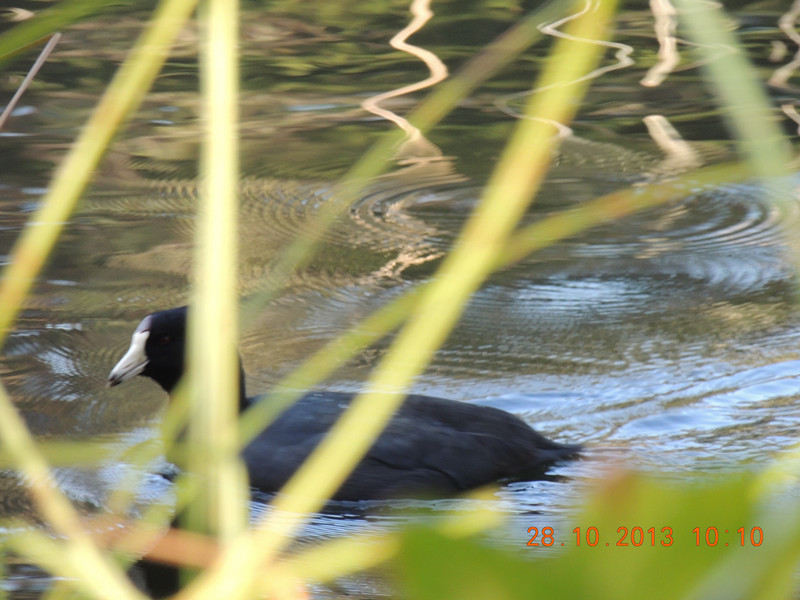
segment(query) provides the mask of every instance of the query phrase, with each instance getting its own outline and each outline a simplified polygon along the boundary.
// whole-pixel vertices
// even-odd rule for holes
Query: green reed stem
[[[747,59],[738,41],[726,23],[722,6],[681,0],[677,0],[682,18],[681,22],[688,35],[697,45],[697,51],[704,55],[709,82],[717,95],[726,117],[735,135],[739,150],[753,176],[761,179],[768,200],[779,207],[793,209],[797,201],[794,183],[789,180],[793,158],[790,145],[782,132],[774,115],[775,110],[754,67]],[[755,481],[750,493],[756,498],[761,498],[775,490],[775,484],[787,478],[796,479],[799,468],[800,442],[789,452],[784,452]],[[784,228],[784,237],[790,250],[788,257],[797,272],[800,267],[800,236],[797,231]],[[730,50],[719,56],[719,47]]]
[[[413,306],[417,293],[413,292],[388,304],[351,331],[338,338],[303,364],[289,376],[262,402],[250,408],[242,421],[240,437],[244,443],[256,436],[267,423],[301,395],[299,391],[319,382],[363,348],[399,326]],[[409,120],[424,132],[430,129],[481,83],[487,80],[542,36],[538,24],[551,21],[565,12],[564,4],[556,0],[531,13],[503,34],[468,62],[459,72],[436,88],[410,115]],[[244,322],[248,321],[271,296],[279,282],[310,256],[324,232],[367,184],[383,170],[403,137],[399,131],[391,131],[383,136],[353,167],[344,179],[347,185],[346,197],[340,198],[319,217],[319,223],[301,237],[294,241],[284,253],[265,286],[265,292],[257,295],[246,303],[244,310]]]
[[[9,265],[4,269],[0,290],[0,345],[5,339],[28,293],[74,209],[96,166],[120,124],[141,102],[168,55],[171,44],[193,10],[196,0],[163,0],[153,19],[132,50],[131,55],[119,69],[70,151],[57,168],[48,190],[11,252]]]
[[[138,106],[167,56],[170,46],[194,7],[194,0],[165,0],[134,47],[130,56],[118,71],[73,147],[56,171],[47,193],[12,250],[9,265],[4,269],[0,292],[0,344],[4,340],[22,305],[76,204],[94,169],[120,123]],[[4,388],[0,384],[0,437],[6,450],[15,460],[31,485],[31,493],[39,509],[52,528],[64,538],[65,559],[58,566],[56,574],[68,577],[79,577],[81,585],[99,597],[134,598],[142,597],[109,558],[103,554],[83,528],[75,510],[54,484],[47,464]]]
[[[696,45],[696,51],[704,58],[703,67],[708,75],[708,80],[718,99],[725,117],[732,129],[742,157],[749,163],[751,171],[766,182],[770,179],[787,175],[791,157],[790,148],[774,116],[774,108],[754,67],[747,59],[743,49],[726,21],[722,5],[684,0],[676,0],[681,18],[681,25],[687,35]],[[720,49],[727,50],[720,54]]]
[[[79,586],[99,597],[108,595],[123,600],[143,597],[110,558],[101,551],[83,525],[79,516],[69,501],[58,488],[46,463],[26,425],[13,405],[4,387],[0,384],[0,441],[15,461],[18,468],[25,474],[29,491],[39,510],[53,530],[63,537],[62,548],[63,556],[54,572],[77,578]],[[30,548],[25,551],[34,557],[38,554],[36,548]]]
[[[350,206],[364,188],[387,168],[405,134],[395,128],[383,135],[357,162],[344,177],[335,195],[307,225],[301,233],[284,249],[263,285],[263,291],[250,298],[243,307],[243,320],[246,324],[266,305],[286,278],[313,255],[325,233]],[[451,111],[464,98],[481,84],[490,78],[522,52],[543,36],[537,25],[553,20],[565,12],[564,3],[554,0],[529,14],[474,57],[457,73],[434,89],[409,116],[409,121],[425,133]]]
[[[318,510],[340,485],[388,421],[403,399],[402,390],[422,369],[457,319],[470,295],[490,272],[502,245],[524,211],[547,169],[555,140],[553,127],[539,119],[568,122],[576,110],[587,85],[582,79],[599,58],[598,46],[561,38],[544,70],[539,86],[544,89],[532,97],[525,114],[536,119],[525,119],[518,126],[479,205],[465,227],[454,250],[444,262],[434,282],[426,289],[418,307],[370,381],[370,391],[358,397],[273,503],[274,513],[254,532],[233,543],[214,567],[198,578],[195,589],[199,598],[216,598],[223,592],[246,593],[257,583],[261,567],[286,545],[308,512]],[[575,37],[592,39],[604,36],[615,2],[601,2],[595,12],[570,24],[570,31]],[[232,582],[226,573],[238,568],[239,580]]]
[[[234,0],[208,0],[204,7],[202,21],[204,37],[201,48],[201,76],[205,129],[202,160],[202,190],[196,241],[192,308],[189,312],[190,434],[189,470],[200,479],[200,504],[189,514],[193,530],[215,533],[223,542],[241,533],[246,523],[247,492],[244,472],[238,454],[238,402],[239,366],[238,358],[237,235],[239,163],[238,158],[238,3]]]
[[[661,182],[619,190],[599,197],[574,208],[554,214],[516,231],[507,241],[492,268],[498,270],[509,267],[534,252],[599,225],[657,206],[684,198],[689,194],[723,184],[747,180],[753,176],[746,165],[737,162],[704,168]],[[426,283],[406,292],[377,310],[351,329],[324,346],[278,383],[270,393],[246,412],[240,423],[241,444],[249,442],[270,422],[309,388],[321,382],[368,346],[378,341],[397,328],[415,307],[425,287],[431,284]]]
[[[17,25],[0,36],[0,64],[10,60],[23,54],[58,30],[67,27],[73,23],[92,14],[99,12],[115,4],[115,0],[63,0],[53,6],[37,12],[34,17]]]

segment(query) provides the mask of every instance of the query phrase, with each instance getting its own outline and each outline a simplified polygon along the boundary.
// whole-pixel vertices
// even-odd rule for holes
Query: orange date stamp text
[[[529,539],[526,545],[537,547],[567,546],[584,547],[671,547],[675,542],[675,533],[672,527],[668,526],[657,527],[621,526],[609,535],[605,532],[601,533],[597,526],[576,527],[567,536],[558,536],[554,528],[549,526],[539,527],[532,526],[528,528]],[[691,528],[689,539],[698,547],[726,547],[730,546],[749,547],[760,547],[764,540],[763,528],[756,526],[748,528],[742,527],[727,529],[714,526],[709,526],[704,528],[698,527]]]

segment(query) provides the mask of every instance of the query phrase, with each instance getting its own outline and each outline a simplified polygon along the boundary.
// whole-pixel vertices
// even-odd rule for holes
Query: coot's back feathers
[[[580,447],[562,445],[546,439],[517,417],[498,409],[419,395],[410,395],[367,454],[337,493],[336,499],[349,500],[407,496],[415,492],[428,491],[440,494],[453,494],[504,479],[528,479],[541,477],[548,465],[576,453]],[[305,395],[247,447],[243,454],[253,486],[263,490],[279,489],[289,476],[298,468],[353,399],[353,394],[315,391]]]
[[[500,409],[419,395],[410,395],[368,452],[334,497],[338,500],[360,500],[426,494],[452,494],[502,480],[523,480],[539,478],[551,463],[574,456],[581,448],[577,445],[563,445],[547,439],[517,417]],[[279,490],[316,446],[353,399],[354,394],[313,390],[286,411],[246,447],[242,454],[253,487],[269,492]],[[134,332],[130,348],[109,375],[109,385],[116,385],[136,375],[149,376],[170,394],[183,372],[185,349],[186,306],[146,316]],[[240,407],[257,400],[245,398],[242,372]]]

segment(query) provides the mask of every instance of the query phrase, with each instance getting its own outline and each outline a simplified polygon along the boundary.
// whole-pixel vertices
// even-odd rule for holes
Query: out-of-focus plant
[[[226,0],[207,0],[200,15],[205,141],[193,319],[201,318],[210,339],[192,324],[190,415],[196,449],[207,444],[215,450],[211,458],[197,453],[193,469],[205,472],[204,485],[184,485],[180,501],[192,503],[200,486],[202,500],[194,505],[194,525],[208,523],[208,537],[174,531],[165,539],[175,544],[161,553],[179,561],[189,547],[204,549],[187,562],[203,571],[185,592],[188,597],[244,599],[266,592],[279,596],[306,580],[325,581],[395,559],[400,584],[412,598],[645,597],[706,597],[777,598],[789,594],[800,552],[800,522],[795,504],[780,524],[767,508],[771,491],[764,476],[697,478],[676,483],[619,472],[600,485],[575,520],[573,534],[561,531],[541,540],[542,547],[525,546],[524,532],[512,552],[484,545],[475,534],[495,522],[495,515],[479,512],[442,521],[436,528],[329,542],[289,557],[282,554],[306,514],[319,508],[347,474],[403,399],[399,392],[392,402],[373,402],[366,392],[274,503],[274,518],[255,531],[244,529],[245,502],[235,450],[267,421],[270,411],[257,408],[247,415],[237,434],[235,407],[235,321],[228,320],[234,301],[236,186],[236,5]],[[383,309],[338,341],[337,354],[325,348],[285,384],[284,390],[322,377],[359,349],[404,323],[396,342],[371,380],[371,389],[403,389],[422,368],[458,318],[466,300],[488,274],[536,250],[602,222],[678,198],[701,185],[776,173],[751,156],[750,168],[739,164],[713,167],[645,187],[619,191],[515,231],[547,168],[556,138],[551,122],[567,123],[577,109],[601,47],[579,41],[606,37],[616,3],[602,0],[568,26],[570,35],[556,43],[532,98],[454,252],[445,259],[433,281]],[[164,0],[55,176],[41,207],[15,248],[0,285],[0,336],[5,336],[114,132],[142,99],[194,7],[190,0]],[[29,528],[12,541],[14,549],[69,582],[65,585],[92,597],[137,598],[143,595],[130,585],[100,536],[92,535],[54,484],[46,460],[0,386],[0,435],[5,453],[26,476],[42,517],[59,538]],[[532,43],[544,12],[523,21],[414,112],[419,125],[429,129],[484,76]],[[360,183],[384,169],[394,137],[389,135],[345,179],[338,201],[311,232],[288,250],[275,276],[289,273],[313,249],[314,241],[356,194]],[[74,0],[57,6],[71,11],[0,39],[1,56],[82,14],[92,3]],[[740,81],[753,80],[746,61],[725,68],[727,81],[715,70],[710,73],[727,103]],[[151,545],[157,534],[144,520],[120,543],[134,554]],[[750,128],[739,126],[744,148],[764,149],[760,137],[783,139],[767,127]],[[726,34],[711,8],[693,35]],[[639,544],[619,545],[621,528],[651,531]],[[767,100],[755,93],[748,95],[748,114],[767,115]],[[779,148],[770,158],[769,168],[789,164],[788,154]],[[716,526],[719,540],[712,545],[708,528]],[[292,397],[284,391],[275,397],[284,406]],[[565,9],[554,2],[542,10],[552,12]],[[232,359],[219,363],[217,348]],[[172,420],[173,438],[182,420]]]

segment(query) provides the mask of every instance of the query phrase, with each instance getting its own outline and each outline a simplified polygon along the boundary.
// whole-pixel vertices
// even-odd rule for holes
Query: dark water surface
[[[490,279],[475,296],[463,318],[413,391],[494,405],[518,414],[552,438],[587,443],[587,460],[554,469],[564,480],[513,484],[497,491],[497,506],[511,517],[504,536],[523,547],[528,525],[561,523],[611,461],[679,477],[688,471],[756,469],[793,444],[799,431],[800,323],[784,230],[797,230],[800,214],[795,196],[771,206],[756,183],[740,183],[689,194],[675,203],[598,228],[544,250]],[[104,459],[101,469],[60,468],[57,475],[67,493],[91,511],[126,474],[125,450],[156,435],[163,395],[153,382],[141,380],[108,391],[104,378],[128,345],[132,330],[143,314],[185,302],[189,284],[200,131],[194,32],[187,31],[149,97],[111,149],[37,285],[0,358],[0,375],[33,431],[44,439],[90,439]],[[248,3],[243,24],[241,290],[245,298],[261,289],[279,251],[331,197],[337,180],[391,123],[360,108],[367,98],[428,76],[418,60],[388,47],[388,39],[409,21],[404,2],[367,3],[369,10],[322,1],[273,3],[273,12]],[[477,201],[551,41],[546,39],[476,91],[410,152],[416,161],[399,163],[373,183],[325,239],[321,254],[292,278],[277,299],[245,328],[241,347],[251,393],[264,391],[316,349],[389,300],[429,278]],[[632,62],[598,76],[526,222],[608,192],[734,158],[734,146],[688,46],[679,44],[682,65],[659,86],[641,85],[659,50],[648,5],[633,3],[619,17],[615,42],[630,45]],[[0,136],[0,252],[8,252],[49,182],[50,176],[148,15],[140,3],[72,27]],[[530,9],[513,3],[446,2],[434,4],[435,18],[412,41],[437,54],[452,72]],[[766,82],[796,49],[776,25],[786,2],[737,3],[737,30]],[[366,528],[392,526],[398,518],[321,516],[309,527],[309,540]],[[338,389],[357,390],[387,346],[383,343],[366,351],[327,384]],[[16,478],[6,477],[0,507],[2,516],[27,515],[30,506]],[[777,106],[797,102],[797,77],[768,89],[788,133],[796,137],[796,126]],[[643,118],[674,126],[682,153],[668,152],[653,139]],[[0,98],[10,97],[29,63],[21,59],[0,76]],[[154,476],[142,490],[141,502],[172,502],[168,484]],[[381,105],[403,115],[423,96],[411,94]],[[381,594],[381,588],[365,584],[349,594]],[[435,511],[458,505],[452,500],[429,505]],[[602,66],[617,64],[611,48]]]

